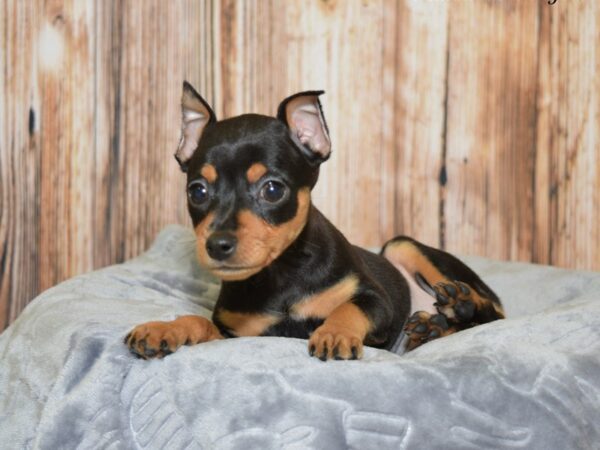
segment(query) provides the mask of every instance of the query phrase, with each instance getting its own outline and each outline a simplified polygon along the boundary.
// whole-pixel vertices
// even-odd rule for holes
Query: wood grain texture
[[[447,184],[445,188],[445,241],[449,251],[493,255],[503,259],[528,260],[531,253],[533,234],[533,196],[537,67],[538,2],[482,2],[457,2],[449,11],[449,44],[446,152]]]
[[[222,118],[246,112],[273,114],[283,97],[304,89],[326,89],[323,103],[333,142],[333,153],[312,196],[317,206],[355,243],[374,247],[395,234],[405,234],[455,252],[600,270],[600,6],[590,1],[527,2],[518,0],[454,2],[403,0],[252,0],[158,1],[3,0],[0,4],[1,43],[0,104],[0,330],[13,321],[35,294],[71,276],[130,258],[145,250],[167,223],[188,224],[184,191],[185,180],[172,156],[179,138],[179,99],[183,79],[192,82]]]
[[[386,1],[384,49],[383,110],[380,128],[385,143],[380,173],[384,181],[383,207],[379,213],[381,220],[381,234],[377,236],[378,242],[400,232],[411,236],[433,246],[441,246],[442,219],[439,214],[443,194],[440,184],[440,175],[443,169],[444,155],[445,110],[448,52],[448,2],[399,2],[399,5]],[[381,245],[374,241],[371,245]]]
[[[309,9],[303,2],[292,3],[296,6],[289,9],[286,29],[292,30],[286,67],[295,69],[288,73],[287,92],[309,89],[313,86],[327,91],[323,101],[333,144],[333,154],[322,169],[319,183],[313,193],[314,202],[344,233],[349,240],[375,246],[381,242],[379,220],[382,190],[380,171],[383,148],[380,117],[383,94],[381,84],[383,73],[382,51],[383,35],[383,1],[346,2],[311,2]],[[311,70],[297,70],[308,66]]]
[[[39,166],[40,152],[37,132],[39,125],[36,121],[34,113],[39,99],[35,95],[35,88],[36,46],[34,42],[39,14],[31,2],[2,2],[0,6],[2,29],[0,36],[3,67],[0,74],[0,330],[13,320],[31,298],[39,292],[38,262],[39,240]]]
[[[533,250],[530,257],[537,261],[583,269],[590,268],[600,271],[600,5],[596,2],[575,1],[565,7],[555,10],[541,9],[540,48],[537,129],[535,217],[536,230]]]
[[[320,181],[313,193],[313,200],[340,228],[352,240],[364,241],[371,246],[381,242],[380,224],[382,185],[379,173],[384,150],[382,142],[380,113],[383,93],[381,89],[384,1],[341,2],[323,1],[305,2],[255,1],[242,2],[231,0],[219,3],[221,20],[220,39],[221,82],[216,84],[222,96],[215,109],[220,117],[228,117],[246,112],[274,115],[280,101],[292,93],[304,90],[324,89],[326,94],[322,99],[333,143],[333,153],[323,170]]]
[[[93,26],[94,8],[92,3],[54,1],[45,3],[41,13],[39,27],[40,32],[36,34],[39,55],[36,76],[39,84],[40,106],[37,112],[40,122],[39,138],[41,155],[39,168],[40,172],[40,232],[39,253],[40,289],[46,289],[75,273],[79,273],[92,269],[93,248],[91,234],[92,205],[91,201],[93,190],[89,183],[93,176],[94,92],[94,31]]]

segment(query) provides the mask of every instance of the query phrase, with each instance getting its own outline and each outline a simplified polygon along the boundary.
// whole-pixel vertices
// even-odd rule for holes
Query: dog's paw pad
[[[436,307],[440,313],[451,319],[461,322],[470,322],[474,317],[477,311],[480,306],[481,300],[468,285],[459,281],[452,282],[443,282],[436,284],[433,288],[436,294]]]
[[[404,330],[409,339],[407,346],[407,350],[412,350],[422,344],[454,332],[452,331],[445,316],[441,314],[432,315],[423,311],[418,311],[411,316],[405,326]]]

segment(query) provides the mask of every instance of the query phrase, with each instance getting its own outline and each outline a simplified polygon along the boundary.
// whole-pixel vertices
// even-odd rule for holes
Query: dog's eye
[[[283,198],[286,193],[286,186],[282,183],[274,180],[270,180],[265,183],[262,187],[260,193],[261,197],[265,200],[270,203],[275,203],[279,201]]]
[[[209,196],[208,189],[204,182],[200,181],[201,180],[196,180],[189,184],[188,188],[188,195],[192,203],[198,205],[202,205],[208,200]]]

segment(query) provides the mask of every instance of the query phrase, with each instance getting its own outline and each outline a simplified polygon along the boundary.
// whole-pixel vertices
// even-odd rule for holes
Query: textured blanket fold
[[[163,360],[145,361],[132,357],[121,340],[134,325],[150,320],[169,320],[183,314],[199,314],[209,317],[220,286],[196,265],[192,231],[176,226],[166,227],[150,250],[134,260],[71,279],[41,294],[0,337],[0,448],[159,449],[348,449],[450,449],[455,448],[598,449],[600,444],[600,274],[515,263],[502,263],[463,257],[502,298],[509,319],[471,329],[425,345],[402,356],[367,347],[363,361],[322,361],[308,356],[305,340],[282,338],[237,338],[183,348]]]

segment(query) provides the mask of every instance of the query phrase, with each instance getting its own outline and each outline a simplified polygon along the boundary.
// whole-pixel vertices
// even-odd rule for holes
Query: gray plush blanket
[[[504,302],[509,318],[435,341],[403,356],[367,347],[363,361],[323,361],[307,356],[307,341],[285,338],[238,338],[183,348],[163,360],[141,361],[130,355],[121,340],[129,329],[143,320],[169,320],[183,314],[210,315],[219,286],[196,266],[192,231],[174,226],[166,228],[148,252],[129,262],[73,278],[41,294],[0,337],[0,447],[8,449],[137,449],[406,449],[516,449],[600,449],[600,275],[531,265],[464,258],[495,289]]]

